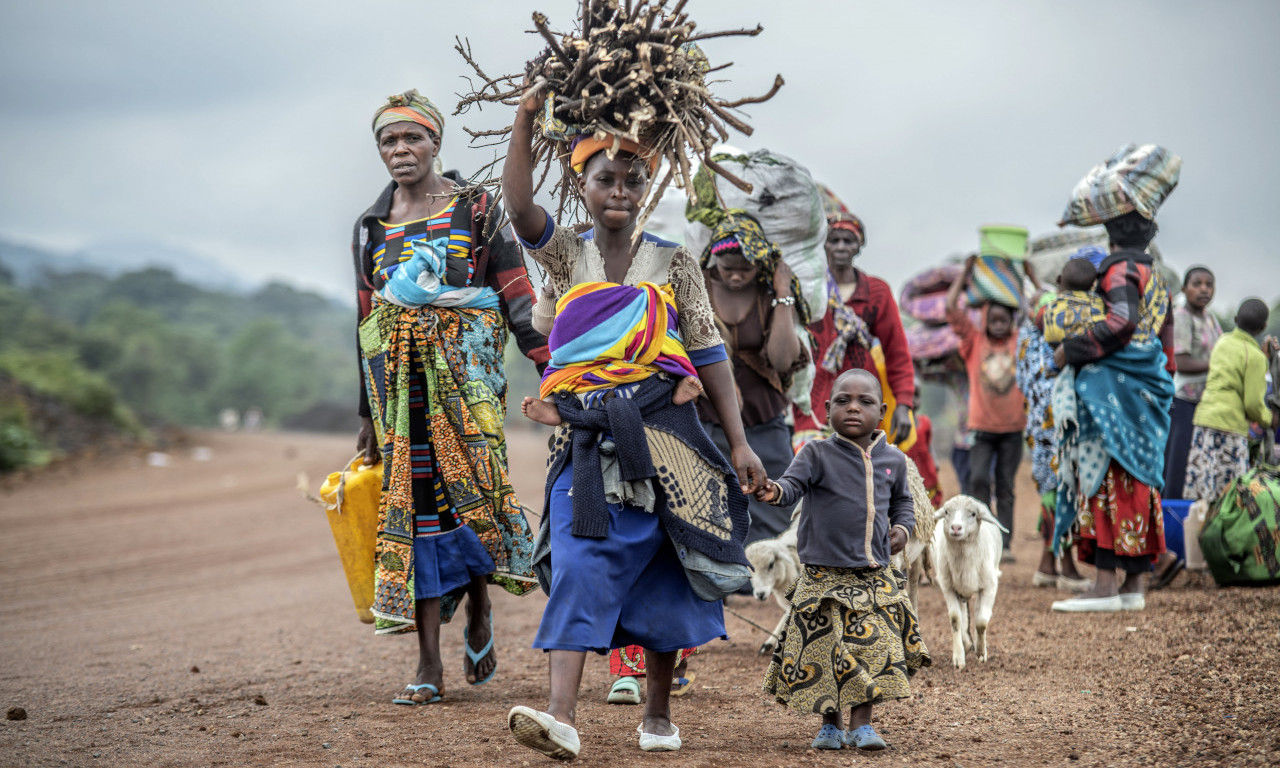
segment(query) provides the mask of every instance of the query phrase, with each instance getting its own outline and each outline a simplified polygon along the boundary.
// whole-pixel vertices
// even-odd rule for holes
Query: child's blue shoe
[[[812,748],[816,749],[839,750],[844,746],[841,730],[837,726],[830,724],[824,724],[811,744]]]
[[[844,732],[844,743],[852,747],[863,750],[872,751],[885,749],[888,744],[879,736],[871,725],[865,725]]]

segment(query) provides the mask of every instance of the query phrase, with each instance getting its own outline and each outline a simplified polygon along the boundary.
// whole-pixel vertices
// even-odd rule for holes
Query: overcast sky
[[[1052,230],[1077,179],[1125,142],[1160,143],[1185,158],[1180,184],[1160,213],[1160,247],[1174,268],[1207,262],[1219,276],[1219,308],[1252,294],[1280,297],[1277,219],[1280,212],[1280,2],[838,2],[689,0],[688,9],[704,30],[764,24],[759,38],[710,41],[704,46],[713,64],[735,61],[720,92],[732,97],[763,92],[778,71],[788,83],[772,101],[749,108],[756,135],[732,139],[742,149],[769,148],[798,159],[829,185],[866,221],[869,242],[859,265],[895,284],[953,252],[975,247],[979,223],[1008,221],[1041,233]],[[353,220],[374,198],[387,180],[369,130],[371,114],[387,94],[416,86],[451,114],[467,67],[452,47],[455,34],[470,38],[477,58],[490,73],[516,70],[542,46],[528,31],[533,9],[546,12],[555,28],[571,28],[577,5],[569,0],[432,2],[223,1],[215,3],[38,1],[0,7],[0,238],[68,249],[104,239],[150,239],[192,249],[251,279],[282,278],[335,295],[346,295],[353,281],[347,247]],[[492,150],[469,149],[460,126],[497,127],[510,121],[504,111],[447,117],[443,154],[448,165],[468,172],[490,159]]]

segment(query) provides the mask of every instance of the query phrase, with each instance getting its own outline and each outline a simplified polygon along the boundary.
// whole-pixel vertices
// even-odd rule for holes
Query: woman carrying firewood
[[[520,743],[551,757],[566,759],[577,756],[576,703],[586,653],[635,644],[646,648],[647,692],[638,745],[645,751],[676,751],[682,742],[670,714],[671,680],[679,651],[725,636],[720,590],[694,587],[709,575],[697,571],[696,561],[738,568],[745,575],[746,496],[764,481],[764,468],[745,440],[731,375],[697,259],[682,248],[636,230],[641,200],[652,171],[653,151],[635,142],[580,134],[571,147],[576,190],[595,227],[580,236],[555,222],[533,199],[533,132],[544,99],[531,94],[518,109],[501,179],[511,221],[533,259],[545,269],[557,309],[547,376],[557,380],[556,405],[565,423],[557,428],[549,462],[546,501],[534,566],[549,598],[534,645],[549,652],[550,703],[545,712],[519,705],[508,714],[511,731]],[[704,433],[692,403],[672,404],[674,362],[683,357],[695,371],[718,415],[731,447],[731,467]],[[607,355],[581,351],[592,340],[586,330],[612,335],[603,347],[655,344],[659,347],[624,367],[596,362]]]

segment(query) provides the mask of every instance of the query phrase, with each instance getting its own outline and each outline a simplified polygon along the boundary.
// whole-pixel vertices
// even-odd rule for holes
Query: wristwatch
[[[794,306],[796,301],[794,296],[786,296],[781,298],[775,297],[772,301],[771,306],[785,305],[786,306]]]

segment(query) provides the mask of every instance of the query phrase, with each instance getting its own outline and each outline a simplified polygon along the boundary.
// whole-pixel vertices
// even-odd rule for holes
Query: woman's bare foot
[[[523,415],[535,422],[550,426],[559,426],[562,422],[558,409],[554,403],[525,396],[521,402],[521,410]]]
[[[681,379],[674,388],[672,395],[672,403],[675,405],[680,405],[694,400],[705,391],[699,379],[693,376],[688,376]]]

